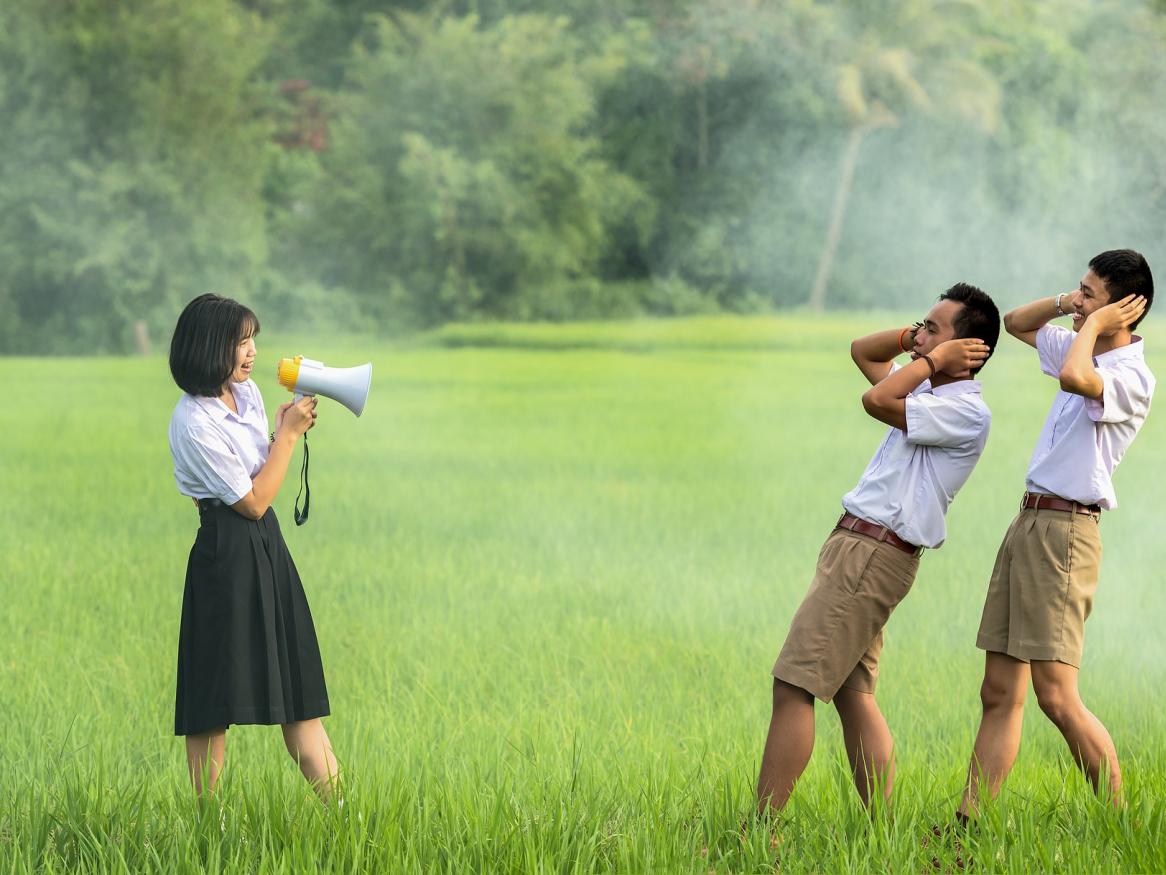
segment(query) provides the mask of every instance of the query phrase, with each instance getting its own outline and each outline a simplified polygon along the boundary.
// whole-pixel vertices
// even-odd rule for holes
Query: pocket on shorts
[[[1073,535],[1074,520],[1068,519],[1069,515],[1059,511],[1044,511],[1045,518],[1037,522],[1038,530],[1046,555],[1059,571],[1067,574],[1071,571],[1072,561]]]
[[[1083,515],[1076,515],[1071,540],[1072,564],[1072,573],[1070,577],[1073,587],[1085,600],[1084,616],[1088,617],[1098,582],[1102,549],[1100,533],[1097,521],[1093,518]]]
[[[1074,548],[1079,526],[1082,521],[1092,522],[1092,521],[1075,512],[1070,515],[1071,519],[1067,531],[1066,566],[1066,570],[1071,573],[1073,569]]]
[[[906,595],[913,585],[918,569],[918,557],[911,557],[883,551],[896,549],[880,545],[873,552],[860,578],[856,593],[864,593],[875,598],[889,609],[893,609]]]
[[[877,543],[860,535],[851,548],[853,552],[847,562],[853,570],[847,577],[847,589],[851,595],[855,595],[861,590],[863,582],[871,571],[872,564],[876,562],[878,552]]]
[[[867,573],[876,551],[876,542],[863,536],[839,531],[828,540],[820,554],[814,582],[809,594],[820,588],[836,589],[851,595],[856,593]]]

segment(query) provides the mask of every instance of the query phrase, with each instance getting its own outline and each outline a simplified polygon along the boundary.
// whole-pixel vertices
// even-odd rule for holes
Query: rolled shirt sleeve
[[[957,448],[978,443],[985,427],[985,420],[988,415],[986,407],[969,402],[965,396],[938,396],[928,392],[908,396],[905,400],[905,408],[907,428],[906,441],[917,445],[950,448]]]
[[[187,471],[226,504],[233,505],[246,496],[252,489],[252,481],[244,464],[223,436],[212,429],[194,426],[181,433],[175,453]]]
[[[1044,373],[1059,380],[1060,372],[1074,337],[1074,333],[1068,329],[1047,323],[1037,331],[1036,339],[1041,368]]]
[[[1096,371],[1103,383],[1103,393],[1099,399],[1085,398],[1085,410],[1090,420],[1101,423],[1118,423],[1137,418],[1144,418],[1148,411],[1154,388],[1154,378],[1147,372],[1133,368],[1119,367],[1097,367]]]

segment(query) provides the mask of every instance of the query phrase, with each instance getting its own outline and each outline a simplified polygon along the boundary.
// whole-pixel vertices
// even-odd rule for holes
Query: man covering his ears
[[[1114,744],[1102,723],[1083,706],[1078,690],[1078,671],[1082,660],[1084,629],[1098,581],[1101,552],[1100,517],[1118,505],[1111,476],[1145,421],[1156,382],[1144,359],[1142,338],[1132,333],[1153,302],[1153,279],[1145,257],[1129,249],[1101,252],[1091,261],[1077,291],[1039,299],[1005,315],[1005,330],[1037,350],[1042,371],[1060,384],[1031,458],[1020,508],[999,549],[984,608],[976,646],[987,652],[981,694],[983,713],[957,818],[961,822],[977,815],[981,785],[994,798],[1014,763],[1019,747],[1024,700],[1030,678],[1042,711],[1062,733],[1077,764],[1085,771],[1095,790],[1120,804],[1121,776]],[[1053,318],[1071,316],[1072,330],[1050,324]]]
[[[773,711],[757,784],[759,812],[781,810],[809,760],[814,741],[814,698],[834,703],[842,723],[845,744],[859,795],[866,804],[874,793],[890,794],[894,768],[892,737],[874,697],[884,624],[914,582],[922,549],[939,547],[946,538],[945,515],[951,499],[966,481],[985,447],[991,418],[974,377],[990,355],[999,336],[1000,316],[989,295],[961,282],[945,292],[918,326],[884,331],[853,341],[852,358],[872,386],[861,398],[866,412],[890,427],[855,488],[841,499],[844,512],[822,548],[811,587],[795,616],[773,672]],[[907,352],[915,360],[898,369],[892,360]]]

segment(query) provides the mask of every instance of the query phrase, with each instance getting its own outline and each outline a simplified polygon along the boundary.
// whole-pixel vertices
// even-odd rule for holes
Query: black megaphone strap
[[[308,438],[306,432],[303,437],[303,459],[300,477],[300,491],[297,495],[294,510],[294,518],[297,526],[301,526],[307,522],[309,514],[310,498],[310,488],[308,483],[309,455]],[[304,499],[302,513],[299,506],[301,494]]]

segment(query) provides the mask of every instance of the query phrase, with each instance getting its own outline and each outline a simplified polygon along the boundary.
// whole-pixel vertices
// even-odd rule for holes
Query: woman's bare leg
[[[208,793],[213,792],[225,764],[225,750],[226,726],[204,733],[186,736],[186,748],[190,778],[197,796],[201,798],[205,789]]]
[[[328,736],[319,717],[308,720],[285,724],[281,727],[288,752],[297,762],[303,775],[312,785],[323,801],[328,802],[338,791],[339,770]]]

